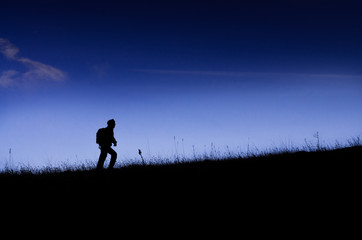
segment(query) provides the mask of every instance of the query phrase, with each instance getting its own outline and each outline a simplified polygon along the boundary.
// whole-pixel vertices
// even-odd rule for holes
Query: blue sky
[[[313,140],[313,134],[318,131],[322,141],[328,144],[362,134],[362,67],[362,19],[361,15],[362,5],[359,1],[327,1],[323,0],[305,1],[118,1],[74,1],[40,0],[35,1],[5,0],[0,2],[0,167],[6,163],[11,147],[14,162],[33,165],[54,164],[63,161],[97,161],[99,151],[95,143],[95,132],[111,118],[116,120],[115,136],[119,143],[116,149],[120,162],[137,157],[137,149],[142,148],[146,156],[172,156],[177,152],[192,155],[194,147],[198,153],[210,152],[211,142],[223,153],[227,146],[234,151],[245,151],[248,144],[261,148],[284,145],[291,142],[296,146],[304,144],[304,138]]]

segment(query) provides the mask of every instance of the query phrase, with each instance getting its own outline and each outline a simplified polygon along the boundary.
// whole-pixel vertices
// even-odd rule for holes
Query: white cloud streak
[[[6,57],[10,59],[16,60],[16,56],[19,51],[19,49],[14,45],[7,40],[2,38],[0,38],[0,52]]]
[[[49,65],[48,65],[35,61],[25,58],[21,58],[17,61],[21,62],[29,68],[29,69],[30,70],[23,74],[24,78],[29,79],[42,79],[46,80],[47,79],[52,80],[58,82],[62,81],[66,78],[65,73],[60,70]]]
[[[17,85],[17,81],[18,81],[16,77],[15,76],[19,74],[17,71],[11,70],[7,70],[9,71],[3,71],[0,76],[0,87],[6,88],[10,86]]]
[[[25,66],[28,70],[22,73],[14,70],[6,70],[0,73],[0,87],[6,88],[12,86],[20,86],[23,84],[36,81],[46,81],[61,82],[65,80],[66,74],[61,70],[46,64],[26,58],[22,57],[18,57],[19,49],[13,44],[6,39],[0,38],[0,53],[4,55],[7,59],[15,61],[20,63]]]
[[[176,70],[165,70],[143,69],[137,69],[136,72],[141,72],[153,74],[159,74],[182,75],[189,75],[212,76],[235,77],[268,77],[266,76],[273,77],[293,77],[326,78],[340,78],[349,79],[351,78],[362,79],[362,76],[358,75],[333,74],[320,74],[298,73],[293,73],[271,72],[244,72],[222,71],[210,71]]]

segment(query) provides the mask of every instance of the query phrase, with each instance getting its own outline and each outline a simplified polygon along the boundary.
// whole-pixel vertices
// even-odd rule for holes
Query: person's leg
[[[101,147],[101,152],[99,158],[97,166],[97,170],[99,170],[103,169],[103,166],[107,156],[107,149],[103,147],[102,149]]]
[[[108,152],[111,156],[110,164],[109,165],[108,169],[113,169],[114,166],[117,158],[117,153],[111,148],[109,148]]]

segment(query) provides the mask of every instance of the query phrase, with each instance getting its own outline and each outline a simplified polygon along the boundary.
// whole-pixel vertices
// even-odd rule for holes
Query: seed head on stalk
[[[142,151],[139,149],[138,148],[138,152],[141,157],[142,161],[142,164],[145,165],[144,159],[142,155]]]

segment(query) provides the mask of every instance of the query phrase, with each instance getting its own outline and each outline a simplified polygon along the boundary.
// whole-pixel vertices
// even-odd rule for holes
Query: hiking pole
[[[140,149],[138,149],[138,152],[141,157],[142,161],[142,164],[145,165],[144,159],[143,158],[142,153]]]

